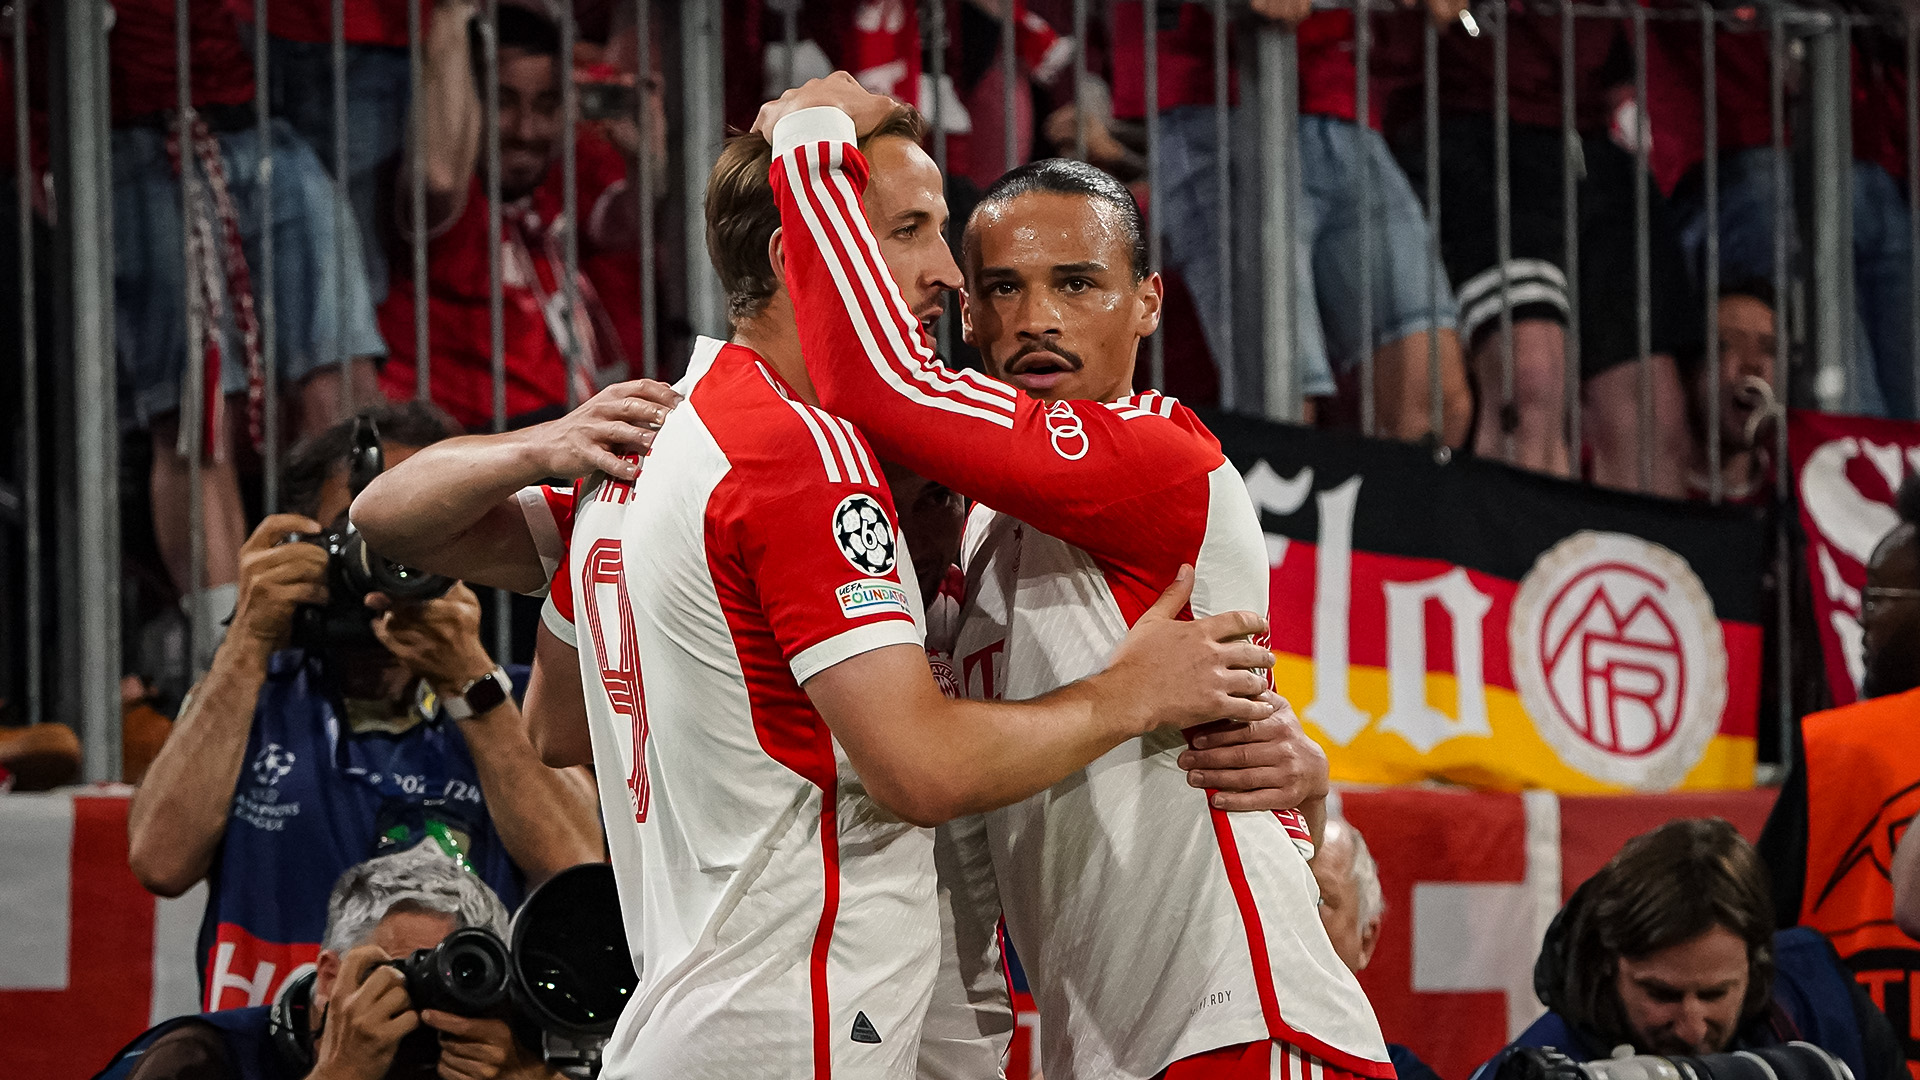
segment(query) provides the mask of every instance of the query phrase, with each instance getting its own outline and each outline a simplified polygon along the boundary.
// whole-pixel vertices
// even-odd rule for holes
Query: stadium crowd
[[[621,504],[672,410],[721,408],[635,377],[653,337],[668,375],[734,375],[686,323],[686,283],[641,262],[642,243],[713,259],[735,342],[772,359],[759,372],[783,401],[796,373],[840,400],[825,413],[786,401],[818,440],[828,473],[887,487],[902,520],[929,627],[926,700],[893,668],[828,679],[860,654],[793,672],[846,750],[838,767],[909,835],[961,824],[1047,788],[1122,740],[1234,699],[1253,735],[1191,743],[1168,781],[1221,793],[1190,824],[1269,816],[1309,860],[1313,895],[1269,885],[1316,926],[1289,994],[1351,1005],[1288,1048],[1313,1076],[1438,1078],[1404,1045],[1419,1034],[1352,1023],[1386,903],[1365,837],[1327,805],[1328,768],[1284,703],[1189,677],[1215,648],[1265,628],[1214,609],[1172,631],[1151,573],[1109,575],[1123,625],[1089,621],[1101,654],[1085,678],[1140,729],[975,761],[847,733],[871,730],[857,697],[971,731],[941,613],[958,607],[961,520],[980,489],[991,503],[1132,571],[1129,553],[1106,551],[1146,529],[1077,489],[1075,529],[967,435],[889,430],[883,407],[829,381],[814,358],[874,338],[857,304],[821,320],[833,245],[802,237],[804,146],[781,94],[833,71],[916,108],[865,126],[858,169],[834,161],[876,201],[899,199],[885,255],[903,327],[935,330],[962,283],[961,228],[975,209],[1070,194],[1102,229],[1125,203],[1158,235],[1169,285],[1137,322],[1183,346],[1168,350],[1168,390],[1193,404],[1252,410],[1264,398],[1262,291],[1276,287],[1259,257],[1260,172],[1237,67],[1243,31],[1287,22],[1297,35],[1301,188],[1292,333],[1309,420],[1663,497],[1769,501],[1785,332],[1773,283],[1777,237],[1799,255],[1798,225],[1777,222],[1764,19],[1740,7],[1717,40],[1718,284],[1709,324],[1700,32],[1694,22],[1650,23],[1643,70],[1623,20],[1583,18],[1564,57],[1559,13],[1516,2],[1494,13],[1440,0],[1366,18],[1370,81],[1358,94],[1355,15],[1298,0],[1233,3],[1223,36],[1210,3],[1104,5],[1084,43],[1092,84],[1076,87],[1065,0],[906,0],[800,4],[790,50],[780,3],[727,4],[725,116],[733,129],[707,198],[707,233],[643,237],[641,188],[669,197],[669,85],[665,16],[643,42],[618,0],[578,0],[574,47],[537,0],[423,0],[422,68],[411,71],[406,0],[348,0],[345,86],[333,86],[333,25],[309,0],[189,0],[188,87],[177,85],[174,0],[114,0],[112,75],[113,280],[123,423],[144,470],[128,575],[138,582],[140,628],[126,670],[130,862],[143,887],[173,897],[206,881],[201,1015],[157,1026],[101,1075],[279,1077],[554,1076],[534,1040],[500,1020],[428,1007],[420,983],[385,963],[506,918],[532,890],[572,865],[642,865],[616,817],[647,819],[645,767],[588,740],[580,664],[598,664],[608,695],[626,677],[566,575],[574,540],[592,539],[586,492]],[[1901,522],[1873,553],[1866,594],[1869,687],[1853,710],[1810,716],[1773,819],[1757,848],[1722,820],[1678,820],[1632,840],[1568,900],[1539,948],[1533,984],[1547,1012],[1475,1076],[1518,1077],[1525,1048],[1553,1047],[1577,1061],[1811,1044],[1847,1064],[1854,1080],[1898,1080],[1910,1036],[1853,975],[1876,968],[1858,928],[1815,919],[1805,897],[1812,854],[1847,829],[1856,804],[1896,794],[1840,793],[1875,739],[1898,740],[1920,690],[1920,486],[1902,491]],[[1854,35],[1854,371],[1863,414],[1915,420],[1903,38],[1864,27]],[[1143,415],[1163,407],[1145,383],[1091,352],[1058,370],[1027,366],[1019,330],[970,290],[972,319],[950,357],[1055,402],[1132,404]],[[392,577],[343,614],[329,550],[289,539],[358,526],[382,553],[446,577],[436,593]],[[66,729],[0,730],[0,777],[52,786],[77,752]],[[1920,925],[1920,847],[1898,844],[1888,889],[1855,898],[1849,917]],[[1043,1013],[1076,945],[979,934],[995,985],[1009,939],[1030,961]],[[1420,76],[1426,23],[1440,27],[1436,233],[1427,188]],[[716,532],[766,564],[759,585],[809,568],[770,540],[778,523],[739,520]],[[1268,1076],[1213,1040],[1140,1076]],[[315,965],[297,1015],[245,976],[257,958]],[[1048,1073],[1135,1075],[1054,1030]],[[1507,134],[1497,153],[1491,37],[1474,14],[1506,34]],[[1011,927],[1053,905],[1120,903],[1061,885],[1024,910],[1003,877]],[[482,594],[535,597],[498,603],[490,619],[521,615],[514,656],[491,654]],[[921,167],[928,122],[944,131],[947,171],[922,192],[900,178]],[[729,612],[764,603],[766,635],[800,637],[767,593],[718,598]],[[292,434],[262,515],[260,446],[275,430]],[[698,799],[662,790],[656,811],[699,838]],[[964,1051],[921,1052],[920,1075],[968,1074]],[[1637,280],[1638,201],[1649,207],[1650,281]],[[1148,102],[1144,20],[1157,17],[1157,100]],[[1496,153],[1508,157],[1510,222],[1491,199]],[[1568,392],[1576,387],[1585,460],[1569,460]],[[1148,201],[1146,113],[1155,112],[1158,204]],[[853,1044],[880,1044],[875,1006],[850,1019]],[[273,169],[261,167],[254,99],[265,94]],[[946,233],[912,199],[942,193],[953,215]],[[979,969],[958,992],[991,1026]],[[186,656],[186,619],[223,627]],[[274,424],[262,415],[267,366],[282,389]],[[859,561],[868,541],[856,528],[835,556]],[[582,119],[570,132],[562,104],[578,88]],[[44,132],[30,132],[33,169],[45,168]],[[942,894],[969,882],[942,860]],[[876,826],[861,844],[911,844]],[[573,191],[565,190],[562,147],[572,147]],[[199,522],[189,520],[189,483],[199,482]]]

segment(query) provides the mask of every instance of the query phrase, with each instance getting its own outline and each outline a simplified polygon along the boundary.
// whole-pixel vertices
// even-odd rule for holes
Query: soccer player
[[[883,269],[860,202],[869,174],[854,137],[891,108],[839,72],[764,106],[755,128],[772,139],[783,227],[777,261],[792,296],[810,381],[830,414],[852,421],[882,455],[991,507],[968,525],[966,610],[957,653],[964,687],[996,698],[1027,699],[1094,670],[1186,563],[1194,567],[1193,613],[1266,606],[1268,569],[1261,530],[1239,476],[1200,421],[1168,397],[1129,394],[1138,341],[1157,327],[1161,285],[1144,267],[1142,219],[1127,189],[1094,168],[1059,160],[1018,168],[988,189],[968,226],[963,324],[999,382],[940,366]],[[1010,936],[1026,966],[1041,1015],[1044,1070],[1055,1078],[1394,1075],[1365,994],[1332,949],[1315,911],[1308,824],[1298,815],[1229,815],[1190,788],[1178,765],[1182,739],[1160,731],[1127,741],[1048,791],[988,815],[986,837]]]

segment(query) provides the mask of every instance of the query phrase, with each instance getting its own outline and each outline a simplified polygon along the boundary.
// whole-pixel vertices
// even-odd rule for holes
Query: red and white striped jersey
[[[938,941],[931,831],[903,823],[872,800],[801,687],[808,678],[856,655],[893,644],[923,645],[918,590],[897,566],[908,561],[879,467],[852,425],[800,402],[756,353],[729,343],[667,419],[628,498],[616,541],[590,536],[594,503],[581,505],[572,542],[577,636],[583,671],[615,704],[612,714],[593,708],[595,750],[608,735],[625,751],[627,795],[604,812],[640,982],[605,1052],[606,1076],[727,1080],[761,1077],[909,1078],[935,970]]]
[[[1110,402],[1036,402],[991,379],[941,367],[886,270],[859,204],[868,174],[848,117],[834,109],[808,109],[785,117],[775,129],[772,179],[782,215],[786,269],[810,376],[825,407],[859,427],[882,457],[962,492],[998,512],[975,515],[965,548],[966,606],[956,656],[968,696],[1026,699],[1096,672],[1184,562],[1195,566],[1193,614],[1267,609],[1268,568],[1261,529],[1240,477],[1197,417],[1154,392]],[[1275,1038],[1367,1076],[1393,1076],[1371,1006],[1325,936],[1300,816],[1217,812],[1177,766],[1181,735],[1165,731],[1127,742],[1045,793],[988,815],[988,841],[1008,929],[1040,1010],[1044,1069],[1056,1077],[1150,1077],[1176,1059],[1228,1045]]]

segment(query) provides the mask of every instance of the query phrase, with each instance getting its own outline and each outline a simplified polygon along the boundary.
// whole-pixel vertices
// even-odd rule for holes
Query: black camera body
[[[385,963],[402,974],[411,1008],[505,1020],[519,1042],[568,1078],[596,1076],[602,1047],[639,982],[628,947],[612,868],[606,863],[586,863],[562,871],[533,891],[511,922],[511,946],[484,927],[458,927],[437,945]],[[315,1052],[310,1012],[316,976],[312,971],[289,983],[271,1009],[268,1035],[287,1066],[303,1074],[313,1067]],[[403,1038],[387,1074],[391,1078],[428,1080],[437,1076],[440,1047],[437,1030],[422,1025]]]
[[[512,960],[507,945],[493,932],[483,927],[464,927],[455,930],[434,947],[415,950],[411,955],[386,962],[404,976],[408,996],[415,1009],[439,1011],[467,1017],[482,1017],[498,1014],[511,998]]]
[[[1828,1051],[1806,1042],[1797,1041],[1753,1050],[1690,1056],[1637,1055],[1576,1062],[1555,1049],[1528,1047],[1508,1052],[1496,1072],[1494,1080],[1855,1080],[1847,1065]]]
[[[378,555],[344,515],[321,534],[295,534],[288,539],[319,545],[329,556],[326,578],[329,599],[325,605],[303,607],[296,614],[293,632],[294,644],[309,650],[343,646],[376,647],[378,643],[371,626],[374,613],[364,605],[364,597],[371,592],[382,592],[397,602],[419,602],[443,596],[454,584],[453,579],[418,570]],[[371,418],[363,415],[357,421],[349,457],[349,489],[356,498],[385,467],[377,426]]]

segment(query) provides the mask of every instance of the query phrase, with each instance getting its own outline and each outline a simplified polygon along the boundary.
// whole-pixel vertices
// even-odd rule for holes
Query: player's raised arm
[[[471,583],[537,594],[548,582],[558,550],[556,538],[547,535],[568,508],[533,505],[536,496],[522,491],[550,477],[577,478],[598,470],[628,481],[638,472],[637,456],[646,452],[658,427],[681,396],[670,387],[652,380],[637,380],[610,386],[563,418],[517,431],[444,440],[419,451],[380,474],[354,502],[350,517],[372,548],[384,556],[427,571],[456,577]]]
[[[823,408],[857,425],[884,459],[897,462],[1093,553],[1102,554],[1123,536],[1116,532],[1154,491],[1202,478],[1224,460],[1215,441],[1156,394],[1134,402],[1038,401],[999,381],[939,364],[884,262],[860,202],[869,181],[868,164],[854,143],[861,122],[871,128],[892,104],[836,77],[795,90],[762,110],[759,128],[772,136],[774,155],[771,178],[782,217],[781,270],[791,295],[809,376]]]

